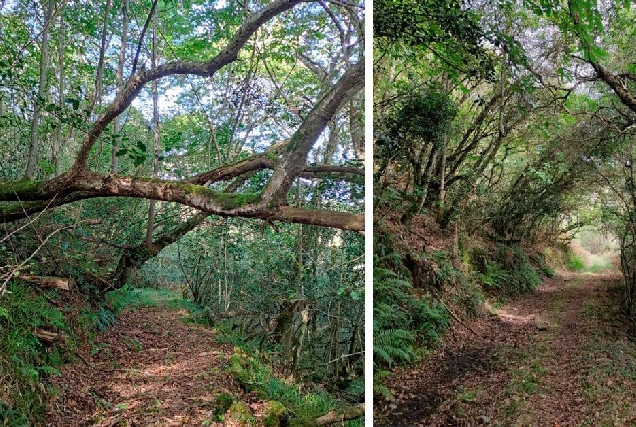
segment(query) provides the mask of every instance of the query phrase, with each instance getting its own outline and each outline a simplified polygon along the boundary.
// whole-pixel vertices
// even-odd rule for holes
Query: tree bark
[[[45,12],[44,28],[42,34],[39,82],[38,87],[38,97],[35,102],[31,128],[30,141],[30,145],[26,170],[25,175],[28,179],[32,179],[36,176],[39,151],[39,123],[42,105],[44,101],[47,91],[47,82],[46,77],[48,65],[48,52],[49,30],[55,4],[54,0],[48,0]]]
[[[120,44],[119,62],[116,77],[116,98],[120,96],[123,88],[123,72],[125,63],[127,43],[128,22],[129,6],[129,0],[124,0],[123,6],[122,29]],[[111,159],[111,173],[116,174],[118,171],[118,158],[116,154],[119,150],[119,146],[121,127],[121,119],[118,115],[114,120],[113,125],[113,131],[114,135]]]
[[[65,79],[64,55],[65,41],[65,29],[64,22],[60,20],[59,48],[58,69],[58,106],[61,110],[64,105]],[[54,177],[60,176],[61,170],[61,157],[62,135],[62,124],[60,120],[57,125],[53,149],[52,152],[52,160],[54,167]]]
[[[157,82],[155,79],[152,83],[153,115],[153,127],[154,145],[153,168],[152,177],[155,178],[158,176],[159,168],[160,142],[159,117],[158,92]],[[151,200],[148,213],[148,217],[146,231],[145,245],[149,248],[152,244],[152,236],[154,228],[154,223],[156,211],[156,200]],[[157,43],[156,20],[153,23],[152,48],[152,63],[153,69],[157,64]]]
[[[359,418],[365,415],[365,407],[364,403],[360,403],[360,404],[346,408],[342,410],[338,411],[332,411],[310,422],[306,425],[312,426],[316,426],[329,425],[338,423]]]

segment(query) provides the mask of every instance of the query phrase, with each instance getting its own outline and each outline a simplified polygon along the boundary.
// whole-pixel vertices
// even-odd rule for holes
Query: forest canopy
[[[212,214],[307,223],[361,231],[363,216],[346,211],[353,201],[341,203],[339,209],[310,209],[289,206],[287,196],[296,179],[324,179],[341,187],[340,194],[350,193],[346,186],[361,184],[363,148],[359,108],[356,97],[363,84],[362,35],[357,5],[346,6],[335,14],[326,3],[276,1],[266,5],[153,2],[149,11],[133,4],[108,1],[94,8],[80,3],[50,1],[44,5],[28,2],[4,3],[0,11],[3,39],[1,112],[5,151],[0,187],[1,215],[8,222],[42,210],[88,198],[119,196],[175,202]],[[171,138],[170,147],[148,141],[145,134],[158,123],[142,105],[152,97],[176,96],[174,114],[163,112],[160,120],[174,123],[186,119],[183,110],[198,111],[184,125],[204,139],[197,141]],[[339,121],[354,131],[355,143],[346,144],[335,129],[325,130]],[[173,167],[190,154],[188,169]],[[337,44],[329,43],[323,30],[332,31]],[[206,153],[194,161],[193,154]]]

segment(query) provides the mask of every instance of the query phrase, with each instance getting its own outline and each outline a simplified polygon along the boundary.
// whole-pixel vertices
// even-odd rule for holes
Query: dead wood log
[[[324,415],[319,417],[308,423],[308,425],[312,426],[316,426],[329,425],[359,418],[365,415],[365,407],[364,403],[360,403],[360,404],[346,408],[342,410],[338,411],[331,411]]]
[[[63,341],[63,336],[57,333],[38,328],[34,330],[34,335],[47,346],[51,346],[58,342]]]
[[[71,278],[66,278],[47,276],[21,275],[20,279],[30,283],[34,283],[44,287],[58,289],[68,291],[74,286],[74,280]]]

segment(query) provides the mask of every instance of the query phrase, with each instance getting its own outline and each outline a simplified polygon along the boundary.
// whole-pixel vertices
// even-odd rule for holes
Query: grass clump
[[[167,289],[135,288],[129,285],[126,285],[121,288],[110,292],[106,295],[107,304],[112,308],[116,315],[124,308],[155,307],[163,307],[167,308],[195,310],[197,309],[195,305],[189,301],[182,298],[180,292]]]

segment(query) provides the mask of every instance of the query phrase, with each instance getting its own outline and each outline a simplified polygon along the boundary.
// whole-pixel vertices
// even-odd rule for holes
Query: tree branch
[[[91,130],[85,136],[73,166],[67,173],[61,176],[60,180],[69,181],[87,167],[87,161],[89,152],[108,124],[126,109],[139,94],[144,85],[152,81],[168,76],[190,74],[205,77],[211,77],[221,68],[236,60],[241,49],[249,39],[261,26],[274,17],[306,0],[275,0],[260,11],[249,17],[245,23],[241,26],[228,43],[225,49],[212,59],[208,61],[175,61],[166,63],[152,69],[140,72],[129,79],[121,92],[92,126]]]

